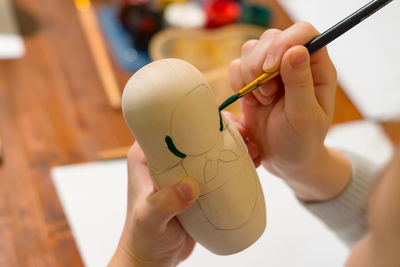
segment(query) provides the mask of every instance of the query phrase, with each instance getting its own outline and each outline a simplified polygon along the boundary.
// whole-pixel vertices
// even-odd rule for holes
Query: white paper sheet
[[[285,267],[289,266],[304,267],[322,266],[327,267],[342,266],[348,254],[348,250],[320,221],[310,214],[297,202],[292,193],[282,181],[266,172],[262,167],[258,171],[267,203],[267,228],[262,237],[251,247],[237,254],[229,256],[217,256],[198,245],[187,261],[183,262],[180,266],[195,267],[212,267],[229,266],[233,267],[252,266],[262,266]],[[91,267],[105,266],[111,257],[118,243],[119,236],[123,227],[126,205],[126,160],[110,161],[58,167],[53,169],[52,174],[53,180],[83,260],[86,266]],[[339,125],[332,128],[327,138],[326,144],[362,154],[371,160],[382,164],[390,157],[392,150],[390,143],[380,128],[376,124],[360,121]]]
[[[338,71],[339,82],[349,97],[358,109],[365,117],[379,119],[400,118],[400,33],[399,29],[400,23],[400,1],[394,1],[328,45],[330,55]],[[369,2],[369,0],[278,0],[295,21],[307,21],[313,24],[321,33]]]
[[[117,160],[57,167],[52,170],[52,177],[59,197],[70,226],[84,264],[89,267],[98,267],[105,266],[111,257],[117,246],[124,222],[126,207],[127,173],[125,160]]]

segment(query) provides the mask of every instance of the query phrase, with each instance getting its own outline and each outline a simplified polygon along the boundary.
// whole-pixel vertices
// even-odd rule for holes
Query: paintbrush
[[[330,28],[306,44],[305,45],[310,55],[322,48],[355,26],[386,5],[393,0],[373,0],[358,10]],[[263,74],[240,90],[235,94],[230,97],[219,106],[219,111],[221,111],[240,98],[259,87],[270,80],[279,75],[279,71],[271,73],[265,73]]]

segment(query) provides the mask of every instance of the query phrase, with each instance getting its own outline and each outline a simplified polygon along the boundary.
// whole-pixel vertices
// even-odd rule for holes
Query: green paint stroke
[[[238,99],[239,99],[240,94],[238,93],[236,93],[236,94],[230,97],[219,106],[219,110],[220,124],[220,129],[218,130],[222,131],[223,129],[223,122],[221,114],[221,111],[234,102]]]
[[[219,111],[219,116],[220,124],[220,128],[219,129],[221,133],[223,129],[223,122],[222,118],[221,111]]]
[[[167,146],[171,153],[172,153],[176,156],[180,158],[185,158],[186,156],[186,155],[178,150],[174,144],[172,138],[168,136],[166,136],[165,139]]]

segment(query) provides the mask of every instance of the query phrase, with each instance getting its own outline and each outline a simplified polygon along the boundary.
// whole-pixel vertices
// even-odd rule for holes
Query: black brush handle
[[[308,50],[310,54],[312,54],[328,44],[364,20],[389,3],[394,0],[375,0],[370,2],[355,12],[344,19],[321,34],[305,45]]]

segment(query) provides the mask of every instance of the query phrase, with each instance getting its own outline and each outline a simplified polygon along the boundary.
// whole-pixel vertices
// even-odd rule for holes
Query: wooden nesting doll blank
[[[186,175],[196,178],[200,185],[200,197],[190,208],[177,216],[184,229],[198,242],[211,251],[217,254],[232,254],[247,248],[259,238],[265,229],[266,215],[264,197],[253,162],[249,156],[244,142],[239,133],[222,115],[221,120],[214,95],[203,75],[194,67],[185,61],[174,59],[163,59],[149,64],[134,74],[125,87],[123,94],[122,106],[125,119],[134,136],[146,155],[151,176],[158,189],[175,182]]]

